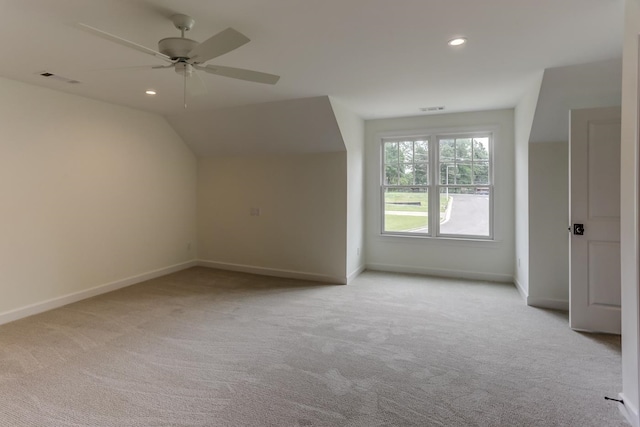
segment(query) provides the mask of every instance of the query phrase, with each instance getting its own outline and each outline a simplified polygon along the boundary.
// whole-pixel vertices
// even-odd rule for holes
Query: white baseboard
[[[468,271],[453,270],[439,269],[435,269],[418,267],[401,265],[379,264],[367,264],[366,269],[371,270],[389,272],[407,273],[441,277],[466,279],[497,282],[509,283],[513,283],[513,275]]]
[[[348,284],[350,283],[359,275],[364,271],[365,271],[365,265],[362,265],[359,267],[350,274],[347,277],[346,283]]]
[[[537,298],[528,296],[526,300],[527,305],[539,308],[543,308],[556,310],[569,311],[569,300],[562,300],[543,298]]]
[[[513,281],[518,291],[525,302],[526,303],[528,298],[528,294],[525,290],[521,283],[518,281],[517,277],[513,276]]]
[[[58,297],[2,313],[0,313],[0,324],[4,324],[10,322],[47,311],[82,300],[119,289],[162,276],[196,266],[198,262],[192,261],[178,264],[116,281]]]
[[[303,280],[339,284],[347,284],[347,277],[342,277],[332,276],[315,273],[304,272],[289,270],[269,268],[246,265],[221,262],[202,260],[198,260],[197,265],[199,266],[224,270],[234,271],[247,273],[275,277],[299,279]]]
[[[516,287],[526,304],[533,307],[542,308],[565,311],[569,311],[569,300],[561,300],[545,298],[538,298],[529,296],[527,292],[517,278],[518,277],[513,276],[513,281]]]
[[[618,404],[618,408],[627,421],[630,423],[632,427],[640,427],[640,417],[637,408],[628,401],[625,397],[623,393],[619,393],[618,398],[622,400],[625,404]]]

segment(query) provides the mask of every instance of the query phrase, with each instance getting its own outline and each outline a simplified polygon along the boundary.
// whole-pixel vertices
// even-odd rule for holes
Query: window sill
[[[416,235],[394,234],[387,234],[379,233],[376,239],[382,242],[407,245],[406,244],[425,246],[423,245],[436,246],[444,245],[449,246],[463,246],[474,247],[495,248],[502,245],[502,240],[496,239],[488,239],[456,237],[437,237]]]

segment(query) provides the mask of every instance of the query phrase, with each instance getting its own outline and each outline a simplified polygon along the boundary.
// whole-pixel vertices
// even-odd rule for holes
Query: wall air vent
[[[71,79],[48,72],[44,71],[46,72],[42,72],[36,73],[43,77],[49,78],[50,79],[59,81],[71,84],[76,84],[80,83],[80,81],[72,79]]]

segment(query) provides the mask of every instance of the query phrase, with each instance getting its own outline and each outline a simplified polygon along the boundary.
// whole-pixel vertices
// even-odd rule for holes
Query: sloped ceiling
[[[168,116],[167,120],[198,156],[225,155],[245,155],[289,153],[310,153],[344,151],[345,147],[329,98],[324,96],[311,98],[256,104],[240,107],[208,110]]]
[[[617,59],[608,60],[576,65],[547,69],[544,73],[530,137],[530,142],[551,142],[568,141],[569,135],[569,113],[571,109],[617,106],[621,105],[622,69],[622,59]]]

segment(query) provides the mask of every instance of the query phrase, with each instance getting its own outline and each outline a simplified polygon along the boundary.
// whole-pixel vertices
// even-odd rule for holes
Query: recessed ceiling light
[[[144,92],[148,95],[156,95],[156,91],[154,90],[147,90]]]
[[[449,41],[448,44],[450,46],[459,46],[465,44],[467,41],[467,39],[462,37],[458,38],[455,38]]]

